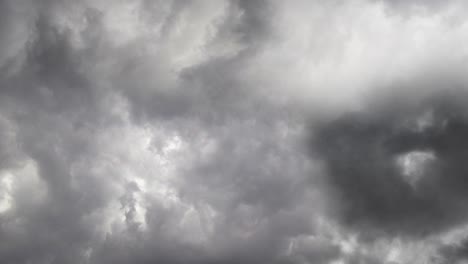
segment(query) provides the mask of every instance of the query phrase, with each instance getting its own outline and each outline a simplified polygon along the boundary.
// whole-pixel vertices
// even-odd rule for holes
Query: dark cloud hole
[[[374,105],[365,111],[344,114],[337,118],[320,122],[311,126],[310,149],[313,157],[324,162],[326,169],[326,179],[331,188],[331,194],[337,197],[340,220],[348,226],[365,231],[375,231],[401,235],[422,236],[443,230],[464,220],[468,215],[468,108],[465,101],[466,93],[437,93],[423,99],[404,102],[389,101],[378,106]]]

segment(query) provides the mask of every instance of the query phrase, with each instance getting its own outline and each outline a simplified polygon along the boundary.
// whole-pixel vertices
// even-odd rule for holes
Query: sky
[[[334,0],[326,1],[234,0],[230,1],[134,0],[0,0],[0,264],[240,264],[468,264],[468,3],[460,0]]]

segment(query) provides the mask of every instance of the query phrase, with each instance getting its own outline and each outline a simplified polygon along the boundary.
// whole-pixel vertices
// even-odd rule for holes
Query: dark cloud
[[[376,5],[371,1],[344,2],[297,1],[293,3],[278,1],[136,1],[0,0],[0,263],[12,264],[99,263],[325,263],[415,263],[411,246],[422,249],[429,257],[441,245],[419,234],[441,232],[464,222],[463,204],[466,200],[463,172],[465,119],[463,94],[437,95],[421,102],[422,89],[413,89],[414,100],[396,108],[388,93],[374,88],[373,83],[383,81],[380,87],[404,80],[417,88],[434,81],[431,77],[418,84],[412,81],[428,73],[446,74],[438,83],[464,87],[463,56],[453,55],[453,49],[464,53],[462,24],[450,25],[438,17],[420,16],[400,2],[394,12],[408,12],[428,23],[386,14],[387,5]],[[369,101],[373,113],[357,113],[332,121],[328,118],[362,103],[362,94],[379,94]],[[313,122],[315,160],[310,158],[303,143],[308,132],[305,123],[312,113],[324,122]],[[358,230],[381,230],[409,236],[382,236],[368,241]],[[448,14],[449,9],[430,4],[434,13]],[[328,175],[324,178],[320,158],[328,167]],[[339,209],[343,218],[335,218],[334,209]],[[352,173],[354,179],[343,177],[343,172]],[[463,21],[463,14],[455,12],[459,21]],[[378,181],[369,174],[380,174]]]
[[[468,142],[465,135],[468,125],[465,92],[451,92],[447,91],[417,100],[409,100],[391,101],[370,109],[344,115],[332,121],[326,122],[313,130],[311,147],[313,155],[325,162],[327,176],[330,183],[340,200],[339,210],[345,223],[358,228],[365,232],[373,229],[394,234],[424,236],[452,226],[466,219],[465,206],[467,197],[465,173],[467,169],[464,161],[466,157],[465,149]]]

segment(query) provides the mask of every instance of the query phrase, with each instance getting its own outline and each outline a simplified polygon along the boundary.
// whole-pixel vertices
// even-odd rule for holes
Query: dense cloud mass
[[[381,230],[400,233],[404,235],[425,235],[458,223],[466,218],[466,203],[468,197],[466,175],[468,168],[466,163],[468,144],[468,112],[466,106],[467,93],[452,93],[448,92],[434,95],[421,101],[411,100],[406,104],[403,99],[390,105],[380,104],[383,109],[364,110],[357,113],[349,114],[325,124],[313,134],[312,147],[315,155],[322,157],[326,163],[330,181],[340,196],[344,221],[352,225],[357,225],[368,230],[375,226],[377,230]]]
[[[249,1],[0,0],[0,264],[204,263],[371,264],[465,263],[468,259],[468,189],[468,164],[468,81],[467,74],[468,36],[467,5],[462,1],[386,1],[382,0],[330,1]]]

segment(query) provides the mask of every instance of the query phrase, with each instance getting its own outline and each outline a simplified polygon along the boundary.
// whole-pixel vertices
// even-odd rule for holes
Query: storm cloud
[[[324,160],[329,180],[341,199],[344,222],[362,228],[370,229],[374,227],[379,230],[406,235],[416,235],[423,236],[457,224],[465,219],[465,206],[468,193],[466,191],[466,150],[468,141],[465,136],[468,128],[466,102],[466,92],[451,92],[448,88],[446,93],[438,93],[419,100],[402,99],[379,104],[381,108],[373,108],[342,116],[325,124],[314,132],[312,142],[313,153]]]
[[[468,197],[465,165],[468,127],[466,61],[468,33],[465,4],[461,1],[223,1],[23,0],[0,0],[0,264],[110,263],[331,263],[455,263],[465,258],[468,217],[465,206]]]

